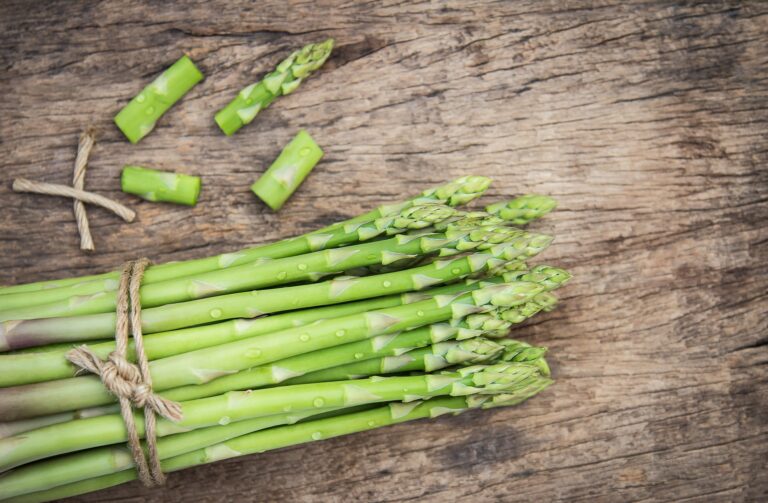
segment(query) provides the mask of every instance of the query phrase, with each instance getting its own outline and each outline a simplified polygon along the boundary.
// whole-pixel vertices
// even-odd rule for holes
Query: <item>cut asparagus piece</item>
[[[149,366],[155,391],[160,391],[190,384],[202,384],[253,366],[262,365],[300,354],[397,331],[453,319],[459,319],[474,313],[489,312],[499,307],[510,307],[524,304],[544,289],[535,283],[518,282],[490,286],[456,296],[437,296],[431,299],[395,307],[317,322],[307,327],[297,327],[150,362]],[[9,421],[106,404],[114,400],[96,375],[79,377],[0,389],[0,420]]]
[[[251,187],[254,194],[275,211],[279,210],[323,156],[323,151],[305,130],[301,130],[285,148],[267,170]]]
[[[515,362],[488,366],[480,365],[462,368],[454,372],[385,378],[377,377],[366,379],[286,386],[226,394],[182,403],[183,419],[176,424],[161,418],[157,424],[157,435],[161,437],[198,428],[291,412],[356,406],[394,401],[411,402],[438,396],[456,396],[506,394],[512,393],[524,384],[542,377],[536,365]],[[46,457],[126,441],[125,425],[118,414],[53,425],[28,432],[23,436],[0,440],[5,457],[0,461],[0,469],[6,469]],[[22,481],[40,472],[37,464],[16,469],[0,477],[0,499],[12,497],[24,492]],[[143,427],[138,425],[139,434],[143,436]],[[56,481],[57,485],[75,481]],[[55,464],[65,458],[50,461]],[[126,461],[132,463],[129,455]]]
[[[171,172],[165,172],[127,164],[123,169],[121,177],[121,188],[123,192],[136,195],[146,200],[154,202],[169,202],[184,205],[192,206],[196,205],[201,186],[200,177]]]
[[[423,204],[439,203],[455,206],[465,204],[481,196],[490,184],[491,179],[480,176],[464,176],[444,185],[426,190],[404,202],[383,206],[365,214],[327,227],[299,237],[212,257],[155,265],[148,268],[143,279],[143,284],[181,277],[242,264],[261,258],[278,258],[300,254],[318,250],[317,243],[321,243],[324,238],[316,238],[315,234],[328,234],[329,230],[347,226],[352,229],[361,224],[372,222],[381,217],[396,215],[406,208]],[[37,292],[94,281],[105,281],[113,285],[119,276],[119,272],[112,272],[80,277],[53,280],[10,286],[0,287],[0,295],[5,295],[28,292]]]
[[[115,117],[115,123],[130,141],[135,144],[152,131],[158,119],[177,101],[204,77],[188,56],[184,55],[166,70],[127,104]]]
[[[215,121],[226,135],[230,136],[243,126],[252,122],[259,112],[269,106],[277,97],[289,94],[295,90],[303,80],[323,65],[330,55],[334,45],[334,40],[330,38],[320,43],[306,45],[301,49],[294,52],[279,64],[276,69],[268,74],[259,82],[252,84],[241,90],[232,101],[215,115]]]

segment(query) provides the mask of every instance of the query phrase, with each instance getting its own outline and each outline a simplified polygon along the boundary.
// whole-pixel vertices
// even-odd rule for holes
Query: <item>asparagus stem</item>
[[[458,323],[435,324],[394,335],[385,335],[299,355],[265,365],[251,368],[231,375],[226,375],[204,384],[185,386],[163,392],[164,397],[177,401],[182,401],[211,396],[229,391],[255,388],[277,383],[289,376],[311,373],[306,379],[294,378],[282,382],[288,384],[347,379],[352,377],[339,377],[338,373],[325,373],[316,370],[332,367],[329,371],[344,372],[355,375],[356,369],[336,367],[347,362],[384,355],[398,356],[405,350],[455,338],[459,341],[482,335],[490,337],[503,337],[512,324],[521,322],[541,310],[549,310],[554,306],[555,298],[547,293],[541,293],[525,304],[507,309],[502,313],[471,314]],[[41,419],[48,425],[83,417],[90,417],[117,412],[115,406],[103,406],[74,412],[4,423],[9,435],[29,430],[44,425],[35,421]],[[529,346],[519,341],[500,339],[499,343],[506,347],[502,361],[535,361],[545,376],[550,374],[543,357],[545,349],[541,348],[521,349]],[[469,284],[457,284],[436,288],[416,294],[402,295],[402,304],[430,297],[467,291],[503,281],[498,277]],[[541,271],[547,270],[552,277],[560,279],[564,283],[570,277],[561,270],[546,266],[538,266],[538,278],[542,285],[549,289],[557,288],[557,283],[546,278]],[[306,324],[307,320],[297,316],[297,323],[293,326]],[[334,309],[333,307],[305,311],[305,316],[316,311]],[[278,317],[258,319],[266,322]],[[320,316],[316,319],[327,319],[333,316]],[[497,316],[503,316],[511,321],[500,320]],[[359,311],[367,310],[362,305]],[[272,331],[266,328],[262,333]],[[0,423],[0,432],[4,425]]]
[[[196,67],[187,55],[180,58],[127,104],[115,117],[115,123],[130,141],[135,144],[152,131],[158,119],[177,101],[202,79],[203,75]]]
[[[173,300],[158,301],[158,295],[168,291],[177,292],[177,300],[198,296],[224,293],[218,287],[239,276],[242,284],[243,278],[262,277],[273,282],[286,282],[287,278],[282,279],[276,274],[255,273],[254,268],[262,266],[267,259],[279,260],[343,246],[366,241],[383,234],[396,234],[413,229],[420,229],[453,216],[457,211],[440,203],[408,207],[396,214],[380,218],[362,225],[343,226],[330,233],[301,237],[285,241],[269,250],[269,246],[245,251],[233,256],[220,256],[218,260],[222,267],[208,271],[160,281],[144,280],[141,291],[143,307],[162,304]],[[3,296],[0,319],[17,319],[31,316],[36,318],[57,315],[91,314],[113,310],[117,281],[110,279],[105,281],[89,281],[39,292],[26,292]],[[316,276],[306,263],[303,269],[289,263],[292,278],[305,279]],[[268,256],[259,257],[266,250]]]
[[[296,327],[154,361],[149,364],[155,391],[202,383],[248,368],[269,363],[300,354],[384,334],[452,319],[460,319],[470,314],[523,304],[544,289],[534,283],[520,282],[486,287],[457,296],[437,296],[429,300],[317,322],[308,327]],[[6,388],[0,388],[0,420],[14,420],[105,404],[114,400],[96,375],[79,377]]]
[[[266,108],[279,96],[289,94],[295,90],[303,80],[323,65],[330,55],[334,45],[334,40],[330,38],[323,42],[315,44],[309,44],[294,52],[259,82],[242,89],[232,101],[215,115],[215,121],[226,135],[230,136],[243,126],[250,123],[260,111]]]
[[[191,206],[196,205],[201,186],[200,177],[177,173],[160,171],[132,165],[125,165],[121,177],[121,188],[123,192],[136,195],[148,201],[168,202]]]
[[[557,204],[555,200],[547,196],[532,194],[527,194],[505,202],[497,203],[486,206],[486,212],[497,216],[516,225],[524,225],[535,219],[542,217],[554,209]]]
[[[164,460],[162,464],[163,471],[170,472],[233,457],[261,452],[373,429],[418,419],[433,418],[446,414],[455,415],[470,409],[515,405],[535,395],[551,384],[551,380],[540,375],[533,375],[521,380],[504,395],[474,395],[458,397],[440,397],[408,403],[396,402],[372,409],[287,425],[251,433]],[[136,478],[136,471],[131,469],[120,471],[114,467],[115,473],[88,478],[88,474],[82,473],[71,478],[81,478],[81,481],[34,493],[17,500],[20,502],[41,502],[72,496],[113,486]],[[99,466],[115,466],[115,458],[109,458],[107,462],[102,462]]]
[[[540,375],[535,365],[515,362],[501,365],[465,367],[454,372],[388,378],[374,377],[366,379],[295,385],[228,393],[208,398],[182,402],[183,418],[177,424],[161,418],[157,423],[157,433],[159,437],[199,428],[287,412],[325,408],[347,407],[391,401],[410,401],[442,395],[461,396],[476,393],[505,393],[525,379]],[[0,440],[0,471],[46,457],[126,441],[125,427],[121,415],[115,414],[67,422],[33,430],[21,435]],[[0,498],[11,497],[2,490],[10,486],[15,474],[24,471],[19,469],[0,477]],[[143,436],[143,422],[137,420],[137,428]]]
[[[417,294],[409,293],[386,296],[341,304],[294,311],[253,319],[241,319],[145,335],[144,348],[149,361],[247,338],[292,327],[303,326],[322,319],[328,319],[406,304],[436,295],[444,295],[473,290],[489,284],[503,282],[503,277],[495,277],[483,281],[469,280],[426,290]],[[0,355],[0,387],[5,387],[67,378],[75,375],[77,370],[65,357],[72,347],[72,343],[62,343],[57,351],[48,351],[44,354],[33,353],[26,349],[24,353]],[[88,346],[97,355],[104,360],[115,348],[114,339]],[[134,360],[134,347],[132,339],[129,343],[129,357]]]
[[[142,307],[153,307],[190,300],[317,279],[326,275],[338,274],[347,270],[374,264],[387,264],[413,256],[433,254],[446,248],[458,247],[483,249],[489,246],[486,242],[497,235],[503,238],[522,232],[499,227],[491,227],[480,232],[476,230],[448,231],[441,233],[426,234],[420,237],[398,236],[394,238],[278,259],[254,262],[243,265],[182,278],[144,285],[140,290]],[[115,310],[116,293],[112,292],[102,292],[93,295],[73,297],[43,305],[0,311],[0,321],[83,315],[111,312]],[[418,208],[441,218],[453,209],[443,206]],[[394,227],[396,232],[402,227]]]
[[[426,190],[420,194],[400,203],[380,207],[370,212],[296,238],[289,239],[279,242],[250,248],[213,257],[155,265],[148,268],[143,279],[144,284],[176,278],[242,264],[261,258],[279,258],[301,254],[321,249],[311,244],[321,242],[320,238],[310,237],[319,234],[326,234],[332,229],[369,223],[379,218],[394,215],[409,207],[422,204],[439,203],[455,206],[467,203],[483,194],[492,181],[488,178],[480,176],[465,176],[441,186]],[[37,282],[12,286],[0,287],[0,295],[5,295],[28,292],[38,292],[93,281],[116,281],[120,272],[112,272],[80,277]],[[0,298],[3,302],[7,302],[7,298]]]
[[[444,185],[425,190],[420,194],[403,202],[390,205],[382,205],[371,211],[345,221],[336,223],[316,231],[310,234],[324,233],[344,225],[353,225],[363,223],[398,212],[407,207],[439,201],[452,206],[457,206],[466,204],[483,194],[490,184],[492,179],[480,176],[464,176]]]
[[[0,491],[0,497],[13,497],[33,490],[51,488],[78,480],[79,474],[103,475],[126,469],[134,466],[132,455],[126,447],[116,445],[81,452],[60,458],[43,461],[19,468],[13,476],[0,476],[3,487]],[[303,419],[330,410],[318,409],[266,416],[225,425],[213,426],[157,439],[158,458],[164,459],[176,456],[250,433],[280,425],[291,424]],[[115,468],[108,464],[118,460],[118,464]]]
[[[279,210],[323,156],[323,151],[305,130],[301,130],[283,150],[267,171],[250,187],[254,194],[275,211]]]
[[[142,329],[147,334],[237,318],[252,318],[265,314],[344,302],[421,289],[437,284],[456,280],[490,267],[498,267],[502,262],[536,254],[551,242],[550,236],[521,233],[505,242],[483,252],[448,261],[439,261],[423,266],[402,271],[360,278],[337,278],[326,282],[223,295],[146,309],[142,313]],[[113,312],[64,318],[48,318],[25,320],[11,320],[0,323],[0,351],[67,341],[81,341],[107,338],[113,333],[116,317]]]
[[[302,384],[320,382],[326,382],[360,378],[372,376],[415,371],[430,372],[463,363],[467,364],[490,363],[503,352],[503,347],[490,339],[478,337],[461,341],[450,340],[415,349],[399,354],[374,358],[361,361],[353,361],[329,368],[305,374],[285,381],[284,385]]]

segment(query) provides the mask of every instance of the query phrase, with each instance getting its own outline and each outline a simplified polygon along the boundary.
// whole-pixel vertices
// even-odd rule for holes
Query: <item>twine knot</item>
[[[181,406],[177,403],[153,393],[149,363],[144,350],[141,320],[140,285],[145,269],[150,264],[146,258],[124,264],[117,293],[116,308],[115,350],[104,361],[84,345],[72,349],[67,355],[68,360],[81,369],[99,376],[106,389],[118,398],[122,416],[128,435],[128,442],[140,480],[147,486],[162,485],[165,481],[157,451],[155,413],[171,421],[179,421],[183,418]],[[140,408],[144,411],[145,433],[147,452],[146,456],[141,446],[139,434],[135,422],[132,407]],[[133,364],[127,358],[129,325],[133,336],[137,363]]]

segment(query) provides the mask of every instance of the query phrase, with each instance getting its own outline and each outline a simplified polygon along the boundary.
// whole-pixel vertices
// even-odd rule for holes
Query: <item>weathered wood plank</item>
[[[675,4],[660,2],[285,2],[55,2],[33,9],[19,0],[0,5],[0,284],[101,271],[143,254],[157,261],[203,256],[308,230],[464,173],[488,174],[496,180],[487,200],[533,190],[558,197],[561,209],[536,226],[560,237],[541,259],[570,267],[576,275],[559,309],[519,329],[514,335],[549,346],[557,385],[522,407],[406,425],[203,467],[173,475],[167,488],[149,491],[132,484],[84,497],[79,501],[243,501],[441,501],[468,497],[475,501],[547,500],[566,501],[759,501],[768,499],[768,216],[768,55],[768,6],[760,3],[718,2]],[[241,86],[259,77],[292,48],[328,35],[335,37],[340,47],[325,69],[230,140],[220,135],[211,117]],[[10,181],[16,176],[68,183],[79,130],[91,123],[101,130],[85,186],[136,207],[139,221],[129,226],[98,209],[89,210],[98,253],[79,253],[71,202],[10,193]],[[120,106],[183,51],[189,52],[207,76],[139,146],[130,146],[110,123]],[[247,187],[300,127],[306,127],[326,150],[326,158],[278,216],[256,202]],[[141,202],[118,192],[119,169],[128,161],[204,175],[201,204],[191,209]]]

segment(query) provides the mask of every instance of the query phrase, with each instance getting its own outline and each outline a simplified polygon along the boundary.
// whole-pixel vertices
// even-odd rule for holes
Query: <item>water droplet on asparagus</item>
[[[324,401],[322,398],[318,397],[319,398],[315,398],[313,402],[313,406],[319,408],[323,406],[325,402]]]
[[[210,314],[211,317],[215,319],[221,317],[222,315],[222,311],[219,309],[212,309],[209,314]]]
[[[422,317],[425,315],[424,311],[419,310],[419,311],[416,312],[417,316]]]
[[[143,103],[145,100],[146,99],[144,94],[143,93],[139,93],[141,94],[137,95],[136,100],[139,103]]]
[[[299,153],[301,156],[305,156],[309,154],[310,153],[310,149],[307,147],[305,147],[300,149]]]
[[[145,111],[147,115],[151,115],[155,112],[155,108],[152,106],[150,106],[146,108]]]
[[[313,432],[311,436],[313,440],[318,440],[322,439],[322,433],[318,431],[314,432]]]
[[[347,334],[345,330],[337,330],[335,334],[338,337],[342,337]]]
[[[223,426],[226,425],[228,425],[231,421],[230,417],[226,416],[222,416],[217,423]]]
[[[277,274],[277,279],[281,280],[285,280],[287,277],[287,272],[283,271]]]
[[[251,349],[249,350],[248,350],[244,353],[247,359],[248,358],[257,358],[261,356],[262,352],[260,349]]]
[[[370,420],[367,422],[368,426],[372,427],[376,425],[376,422],[374,420]]]
[[[299,270],[304,271],[307,269],[307,264],[299,264],[297,267]]]
[[[354,356],[355,359],[359,359],[363,358],[364,354],[359,352],[357,353],[355,353]]]
[[[451,270],[452,274],[459,274],[461,271],[462,270],[458,268],[454,268]]]
[[[292,406],[288,405],[286,406],[284,406],[283,409],[284,412],[290,412],[292,410]]]
[[[302,342],[306,342],[310,340],[310,338],[309,334],[304,333],[306,334],[301,334],[299,338]]]
[[[383,281],[382,284],[383,287],[387,288],[391,286],[393,284],[389,281]]]

